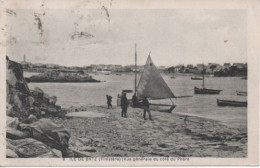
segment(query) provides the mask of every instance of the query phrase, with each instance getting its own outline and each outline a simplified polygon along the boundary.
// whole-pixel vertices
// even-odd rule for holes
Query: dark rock
[[[28,130],[33,138],[42,142],[51,147],[62,151],[68,148],[69,141],[70,135],[68,131],[62,126],[60,126],[47,119],[40,119],[40,120],[35,122],[31,124],[20,124],[21,130]]]
[[[26,124],[30,124],[34,122],[38,121],[38,120],[35,116],[31,114],[28,118],[23,121],[22,123]]]
[[[55,105],[57,101],[57,97],[55,96],[53,96],[49,98],[49,100],[50,104],[51,104]]]
[[[7,116],[10,116],[13,112],[13,108],[8,102],[6,105],[6,112]]]
[[[26,105],[30,107],[32,107],[35,101],[35,100],[32,96],[28,96],[27,98],[26,96]]]
[[[18,139],[22,139],[31,137],[28,135],[30,134],[27,134],[16,129],[10,128],[12,127],[7,127],[6,130],[6,137],[10,139],[16,139],[14,140]]]
[[[34,92],[34,94],[37,98],[42,99],[43,99],[44,92],[42,91],[43,90],[37,87],[35,87]]]

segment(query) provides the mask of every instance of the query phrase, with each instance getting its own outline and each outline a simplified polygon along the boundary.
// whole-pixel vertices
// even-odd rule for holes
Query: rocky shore
[[[23,75],[23,71],[21,65],[11,60],[7,56],[6,61],[7,70],[6,71],[6,110],[6,158],[28,158],[39,157],[43,158],[46,157],[50,158],[54,157],[84,157],[85,155],[76,151],[69,149],[69,144],[70,134],[63,125],[53,123],[48,117],[61,117],[65,115],[66,111],[62,110],[60,106],[56,105],[57,98],[54,96],[50,96],[37,87],[33,90],[29,89]]]
[[[52,118],[51,120],[56,123],[62,123],[68,130],[71,135],[69,143],[72,149],[78,150],[86,155],[94,157],[110,157],[114,156],[131,157],[217,157],[247,157],[247,129],[241,129],[231,128],[216,121],[192,116],[185,116],[177,114],[172,114],[152,111],[153,121],[148,120],[144,121],[142,117],[142,110],[135,108],[128,108],[128,118],[122,118],[120,113],[122,109],[118,108],[108,109],[102,106],[90,106],[86,107],[72,107],[66,111],[86,111],[93,113],[103,114],[96,117],[76,118]]]

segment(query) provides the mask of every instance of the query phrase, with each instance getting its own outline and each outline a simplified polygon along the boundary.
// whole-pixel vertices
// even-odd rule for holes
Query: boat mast
[[[137,53],[136,49],[137,45],[135,43],[135,83],[134,84],[135,88],[134,86],[135,90],[134,94],[136,95],[136,89],[137,85],[136,87],[137,79],[137,73],[136,75],[137,71],[136,73],[137,69]]]

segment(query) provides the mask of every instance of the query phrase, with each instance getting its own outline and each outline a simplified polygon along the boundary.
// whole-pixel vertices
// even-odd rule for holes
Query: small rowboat
[[[133,93],[133,90],[122,90],[122,92],[129,93]]]
[[[191,80],[203,80],[203,78],[195,77],[191,77]]]
[[[217,99],[217,105],[220,106],[226,106],[241,107],[247,107],[247,102],[238,101],[226,100],[221,100]]]
[[[247,96],[247,92],[237,91],[236,90],[237,95],[242,96]]]
[[[219,94],[222,90],[208,89],[204,88],[200,88],[194,87],[194,93],[197,94]]]

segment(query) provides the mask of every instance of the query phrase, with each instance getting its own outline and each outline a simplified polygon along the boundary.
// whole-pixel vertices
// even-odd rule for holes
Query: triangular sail
[[[159,99],[172,98],[176,97],[174,95],[162,77],[154,64],[150,56],[151,55],[149,55],[146,62],[143,73],[142,73],[137,89],[137,97],[139,98],[143,98],[145,97],[153,99]]]

